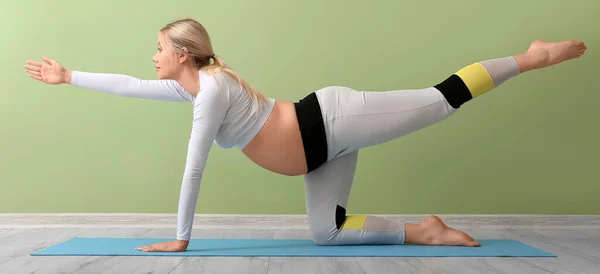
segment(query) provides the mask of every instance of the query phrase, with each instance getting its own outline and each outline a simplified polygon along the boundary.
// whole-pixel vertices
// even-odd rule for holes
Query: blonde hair
[[[185,46],[190,57],[190,65],[205,72],[210,75],[224,73],[230,76],[238,82],[246,91],[255,103],[259,101],[266,103],[268,98],[247,82],[229,67],[222,57],[214,54],[210,38],[208,33],[204,27],[196,20],[188,18],[184,18],[172,22],[163,27],[160,31],[170,43],[174,52],[180,53]],[[213,64],[210,63],[210,59],[214,60]]]

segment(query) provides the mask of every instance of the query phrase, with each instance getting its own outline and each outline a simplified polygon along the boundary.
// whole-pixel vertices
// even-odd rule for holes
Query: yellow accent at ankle
[[[345,220],[345,221],[340,229],[355,230],[359,230],[363,229],[364,224],[366,220],[367,216],[347,216]]]
[[[491,77],[485,68],[479,63],[474,63],[463,68],[457,72],[455,74],[461,78],[467,87],[474,98],[494,88],[495,86],[493,81]]]

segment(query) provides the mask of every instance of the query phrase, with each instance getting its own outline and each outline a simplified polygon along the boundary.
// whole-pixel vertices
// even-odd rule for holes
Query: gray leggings
[[[518,66],[512,57],[504,57],[475,63],[463,68],[436,86],[420,89],[409,89],[389,91],[357,91],[347,87],[333,86],[324,88],[315,92],[319,102],[323,118],[327,143],[327,161],[317,168],[304,176],[306,195],[306,207],[310,230],[315,243],[321,245],[388,244],[403,244],[405,240],[405,224],[374,216],[346,216],[346,208],[355,173],[359,149],[390,141],[445,119],[455,113],[461,104],[490,90],[509,78],[519,74]]]

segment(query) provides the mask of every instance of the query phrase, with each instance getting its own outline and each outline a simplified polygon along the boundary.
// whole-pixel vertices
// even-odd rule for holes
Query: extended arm
[[[122,74],[98,73],[75,71],[67,71],[65,74],[65,81],[76,87],[85,88],[124,97],[131,97],[165,101],[178,102],[193,101],[192,97],[176,80],[144,80]]]
[[[29,73],[30,77],[45,83],[52,84],[70,84],[77,87],[85,88],[125,97],[132,97],[166,101],[178,102],[193,101],[193,97],[175,80],[143,80],[130,76],[121,74],[95,73],[79,71],[66,70],[60,63],[55,60],[43,57],[45,63],[29,60],[25,66],[26,71]]]

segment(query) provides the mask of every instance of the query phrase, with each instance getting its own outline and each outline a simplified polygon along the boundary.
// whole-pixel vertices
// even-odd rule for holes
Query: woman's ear
[[[186,47],[182,47],[180,53],[178,55],[178,59],[180,64],[182,64],[186,62],[186,61],[189,57],[189,52],[187,48]]]

